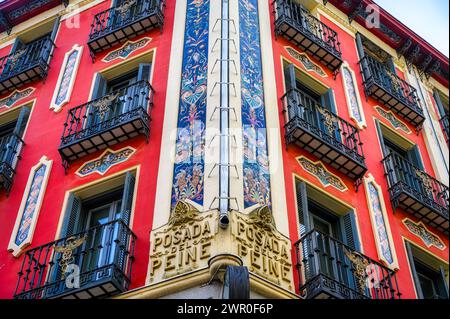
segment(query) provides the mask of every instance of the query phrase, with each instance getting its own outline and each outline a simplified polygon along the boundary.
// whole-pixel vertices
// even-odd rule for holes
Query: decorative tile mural
[[[363,110],[359,92],[357,87],[355,75],[353,70],[349,67],[347,63],[345,62],[342,67],[342,74],[344,89],[350,116],[350,118],[354,120],[358,127],[361,129],[367,126]]]
[[[0,109],[3,108],[9,108],[11,107],[19,101],[31,95],[35,90],[35,88],[31,87],[30,87],[23,90],[16,90],[8,96],[1,99],[0,102]]]
[[[375,241],[379,257],[386,265],[393,269],[398,268],[398,265],[395,251],[393,246],[389,223],[388,220],[384,200],[380,186],[376,183],[372,175],[370,174],[364,178],[364,182],[368,205],[371,217],[372,226],[375,237]]]
[[[19,211],[14,229],[9,243],[8,250],[13,252],[13,256],[19,256],[23,249],[31,243],[45,191],[52,164],[52,161],[48,160],[45,156],[41,158],[38,164],[32,167]]]
[[[185,32],[185,39],[183,53],[182,73],[179,108],[178,113],[178,126],[172,192],[172,208],[180,200],[191,200],[199,205],[203,205],[204,195],[204,159],[205,137],[206,109],[208,62],[209,16],[210,4],[209,0],[187,0],[187,6]]]
[[[56,87],[56,89],[50,108],[56,112],[60,111],[64,104],[69,102],[72,90],[75,80],[78,67],[82,53],[83,48],[82,46],[74,45],[70,51],[66,53],[65,57]]]
[[[289,55],[299,62],[304,66],[306,70],[316,73],[322,77],[327,77],[326,73],[320,66],[316,64],[310,59],[306,53],[301,53],[297,51],[291,47],[287,46],[285,48]]]
[[[258,12],[258,0],[239,0],[240,38],[241,93],[244,155],[243,164],[244,186],[244,209],[257,204],[266,205],[270,205],[270,182],[265,111],[264,99],[262,65],[259,21]]]
[[[104,62],[111,62],[117,59],[125,59],[132,53],[144,47],[149,43],[150,43],[152,39],[148,37],[143,38],[136,41],[128,41],[121,47],[113,51],[112,51],[108,54],[101,60]]]
[[[407,218],[403,220],[404,224],[411,233],[419,237],[424,243],[427,247],[435,246],[437,248],[441,250],[443,250],[447,247],[445,245],[439,237],[427,229],[425,225],[421,222],[416,223],[411,220]]]
[[[412,132],[405,123],[404,123],[394,115],[391,111],[387,111],[382,108],[383,107],[377,106],[375,108],[378,113],[379,114],[391,124],[396,130],[400,130],[407,134],[411,134]]]
[[[348,189],[344,182],[338,177],[327,170],[323,163],[319,161],[315,162],[310,161],[310,160],[303,156],[296,158],[302,168],[317,178],[322,184],[322,185],[326,187],[331,186],[337,189],[342,192],[348,190]]]
[[[97,158],[93,160],[89,161],[85,163],[77,170],[76,174],[81,177],[84,177],[94,173],[99,173],[97,174],[103,175],[112,167],[116,165],[124,162],[128,160],[136,151],[133,147],[126,147],[119,150],[115,151],[108,149],[101,155]]]

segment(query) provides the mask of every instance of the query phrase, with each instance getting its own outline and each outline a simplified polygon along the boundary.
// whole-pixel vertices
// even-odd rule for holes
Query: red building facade
[[[222,274],[231,265],[248,277],[250,298],[448,298],[448,59],[381,8],[372,9],[373,1],[246,1],[230,4],[226,1],[95,1],[6,1],[0,4],[2,36],[1,44],[0,119],[2,154],[0,201],[0,298],[157,298],[222,297]],[[74,264],[81,284],[73,289],[66,280]],[[367,15],[376,14],[379,24],[371,29]]]

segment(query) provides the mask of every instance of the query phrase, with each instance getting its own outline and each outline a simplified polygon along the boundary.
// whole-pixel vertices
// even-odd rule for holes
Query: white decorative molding
[[[344,89],[347,104],[350,117],[356,124],[358,128],[362,129],[367,127],[367,125],[364,113],[363,106],[360,95],[355,74],[353,70],[349,65],[346,60],[341,67],[342,81]]]
[[[368,176],[364,178],[364,183],[368,207],[370,214],[372,227],[375,238],[375,242],[379,258],[385,265],[394,270],[399,269],[398,262],[393,239],[383,195],[381,187],[370,173]]]
[[[7,250],[11,252],[16,258],[22,253],[25,248],[31,244],[38,218],[50,173],[53,161],[49,159],[44,155],[37,164],[31,168],[29,176],[14,227]]]
[[[55,112],[59,112],[65,104],[69,102],[75,81],[83,50],[83,46],[79,46],[78,44],[75,44],[70,51],[66,53],[60,72],[54,93],[50,107],[51,110],[52,108]]]

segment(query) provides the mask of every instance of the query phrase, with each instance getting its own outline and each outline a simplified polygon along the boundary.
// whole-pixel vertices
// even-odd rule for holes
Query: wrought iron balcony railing
[[[399,207],[410,213],[431,226],[434,227],[448,235],[449,231],[449,188],[418,168],[398,154],[392,152],[383,159],[385,174],[388,180],[390,197],[394,209]]]
[[[20,154],[24,144],[23,140],[16,134],[12,133],[13,134],[6,135],[0,138],[0,187],[4,188],[7,194],[9,194],[12,184],[13,179],[16,172],[15,168],[20,157]]]
[[[148,141],[150,128],[150,111],[153,104],[153,89],[148,81],[143,80],[120,89],[100,98],[70,109],[65,123],[60,145],[59,151],[66,166],[72,161],[107,147],[142,134]]]
[[[55,45],[50,36],[32,42],[6,56],[0,58],[0,94],[2,94],[20,87],[29,82],[39,79],[45,79],[49,68],[49,64]]]
[[[300,293],[309,299],[321,299],[325,298],[342,299],[399,299],[401,295],[397,282],[396,273],[374,260],[356,251],[338,240],[316,230],[312,230],[304,235],[295,245],[297,258],[297,267],[299,275]],[[371,274],[370,279],[367,274]]]
[[[449,141],[449,118],[448,114],[446,114],[440,119],[440,123],[444,134],[445,139],[448,145]]]
[[[418,129],[420,129],[425,118],[418,98],[416,89],[398,76],[390,71],[385,65],[369,55],[367,55],[359,61],[363,76],[366,95],[370,96],[398,114]]]
[[[164,16],[165,0],[128,0],[123,2],[120,6],[116,6],[99,13],[95,16],[92,24],[88,43],[92,56],[117,44],[133,38],[146,32],[154,28],[158,27],[162,29],[164,21]]]
[[[21,299],[82,298],[96,298],[113,295],[127,290],[130,284],[134,254],[136,236],[123,221],[119,219],[90,229],[86,231],[29,250],[24,253],[22,265],[19,273],[14,298]],[[77,266],[79,270],[79,289],[67,283],[68,279],[66,276],[72,275]]]
[[[285,129],[285,136],[287,144],[293,143],[313,154],[317,157],[351,178],[358,180],[367,170],[363,150],[363,144],[360,138],[358,129],[348,122],[325,109],[320,105],[312,97],[298,89],[292,89],[285,94],[282,98],[286,120]]]
[[[304,8],[298,3],[293,0],[275,0],[273,2],[275,17],[275,31],[277,35],[281,35],[303,50],[310,54],[334,72],[339,69],[342,62],[342,55],[337,32],[313,16]]]

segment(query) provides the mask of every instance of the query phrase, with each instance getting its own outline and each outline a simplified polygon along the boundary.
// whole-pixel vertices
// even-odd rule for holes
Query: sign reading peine
[[[233,242],[237,251],[237,255],[242,258],[245,266],[249,267],[249,271],[274,283],[286,289],[293,290],[292,276],[291,249],[290,240],[276,230],[274,223],[272,214],[268,206],[263,206],[255,210],[248,215],[237,213],[232,214],[232,230]]]

